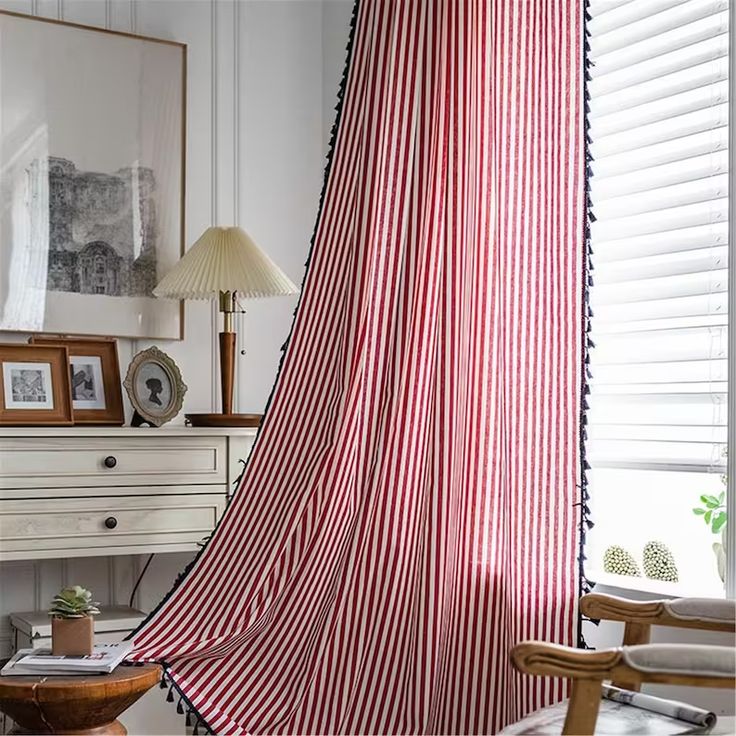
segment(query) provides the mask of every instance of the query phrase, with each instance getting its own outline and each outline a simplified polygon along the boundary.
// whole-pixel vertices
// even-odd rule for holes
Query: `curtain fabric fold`
[[[574,644],[576,640],[579,444],[583,231],[580,12],[577,0],[362,0],[357,7],[342,109],[302,298],[268,412],[242,481],[214,535],[182,580],[135,635],[136,659],[163,661],[171,681],[211,731],[225,734],[256,733],[489,733],[564,695],[562,682],[524,678],[512,671],[507,654],[513,643],[528,638]]]

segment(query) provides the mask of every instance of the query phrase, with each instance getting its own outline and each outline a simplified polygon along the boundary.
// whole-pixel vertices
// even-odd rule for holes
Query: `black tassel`
[[[178,714],[184,714],[183,698],[180,698],[177,704],[176,709]]]
[[[166,701],[170,703],[174,701],[173,686],[169,691],[166,698]]]
[[[191,727],[192,715],[191,711],[187,710],[185,717],[185,723],[186,727]]]
[[[592,378],[590,367],[590,351],[596,345],[589,335],[592,330],[591,320],[593,313],[589,303],[589,289],[594,286],[591,238],[591,225],[597,221],[593,211],[594,204],[590,195],[590,182],[595,173],[591,164],[593,157],[590,150],[592,139],[590,131],[590,118],[591,108],[588,84],[592,80],[591,67],[589,56],[591,50],[587,25],[592,19],[587,0],[585,0],[583,16],[583,90],[585,179],[584,183],[586,216],[584,224],[584,248],[582,300],[585,307],[583,319],[583,360],[581,371],[584,375],[581,388],[580,437],[580,460],[581,464],[580,489],[579,546],[578,552],[579,580],[579,591],[581,595],[591,590],[584,572],[586,559],[585,548],[587,532],[594,526],[589,517],[590,512],[587,474],[591,467],[586,458],[586,449],[589,402],[588,398],[591,392],[588,380]],[[583,649],[589,649],[583,634],[582,621],[582,614],[579,610],[577,632],[578,646]]]

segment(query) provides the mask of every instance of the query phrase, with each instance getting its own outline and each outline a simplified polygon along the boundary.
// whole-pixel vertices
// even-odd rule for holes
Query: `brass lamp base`
[[[186,419],[193,427],[256,427],[260,426],[262,414],[204,413],[199,414],[185,414]]]

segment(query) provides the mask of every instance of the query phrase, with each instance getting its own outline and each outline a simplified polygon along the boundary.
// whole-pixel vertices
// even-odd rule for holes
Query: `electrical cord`
[[[135,595],[140,584],[151,562],[155,555],[155,553],[151,553],[149,556],[147,561],[139,575],[135,583],[130,596],[129,603],[129,607],[132,608]]]

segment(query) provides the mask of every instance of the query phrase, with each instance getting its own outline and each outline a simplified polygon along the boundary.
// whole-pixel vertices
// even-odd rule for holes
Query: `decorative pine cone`
[[[643,552],[643,566],[646,577],[653,579],[671,582],[678,582],[679,579],[677,567],[672,553],[666,545],[658,541],[650,541],[645,546]]]
[[[629,552],[620,546],[616,545],[611,545],[605,550],[603,559],[604,571],[610,573],[621,575],[637,577],[642,575],[635,560]]]

